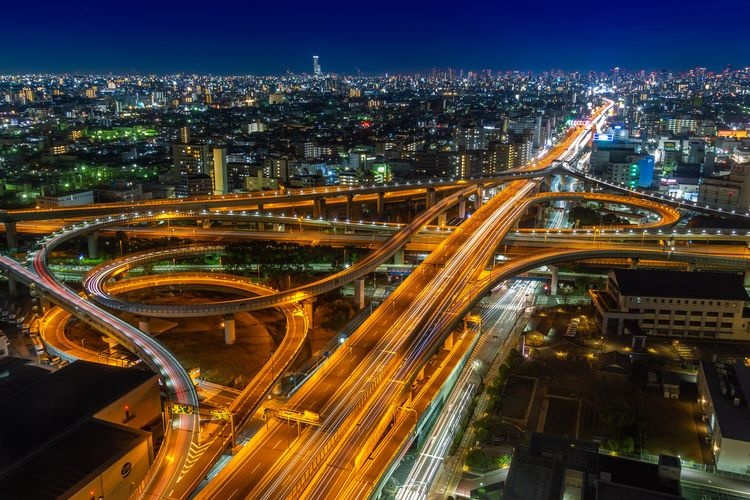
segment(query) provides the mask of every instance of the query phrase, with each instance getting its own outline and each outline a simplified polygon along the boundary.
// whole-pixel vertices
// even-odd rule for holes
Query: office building
[[[58,195],[38,196],[35,203],[41,208],[62,208],[67,207],[80,206],[94,203],[94,192],[91,190],[81,190]]]
[[[589,442],[533,432],[528,444],[517,447],[514,451],[501,499],[513,500],[567,499],[594,500],[659,500],[682,499],[680,483],[681,464],[678,457],[661,455],[657,464],[648,463],[600,453],[597,444]]]
[[[213,181],[210,175],[204,174],[191,174],[182,176],[181,177],[175,189],[175,197],[182,198],[193,196],[209,195],[213,193]]]
[[[712,177],[703,177],[698,187],[698,203],[702,205],[708,205],[712,207],[719,208],[730,211],[734,210],[744,212],[750,210],[750,165],[735,165],[727,175]]]
[[[189,126],[182,126],[179,130],[179,140],[180,144],[184,144],[186,145],[190,143],[190,130]]]
[[[748,298],[743,283],[743,276],[739,274],[710,272],[686,272],[678,271],[622,269],[609,272],[605,291],[590,290],[590,294],[596,311],[595,318],[603,333],[620,335],[624,333],[670,337],[682,337],[694,339],[750,340],[750,319],[744,313]]]
[[[210,166],[209,145],[172,144],[173,164],[173,172],[177,175],[182,176],[202,174],[207,174],[210,170]]]
[[[154,458],[152,434],[162,433],[161,406],[157,374],[142,369],[115,367],[83,361],[77,361],[54,372],[47,371],[18,358],[5,358],[0,361],[0,369],[5,375],[0,386],[0,403],[3,408],[14,410],[0,413],[0,496],[7,498],[130,498],[145,476]]]
[[[314,57],[313,55],[313,75],[318,78],[321,74],[321,68],[319,60],[319,56],[315,55]]]
[[[227,161],[226,148],[213,148],[213,166],[212,170],[213,176],[213,190],[214,194],[219,195],[225,194],[229,192],[227,166]]]
[[[746,358],[729,363],[701,361],[697,379],[700,406],[703,412],[710,435],[712,452],[718,470],[750,475],[750,406],[748,400],[750,393],[750,359]]]

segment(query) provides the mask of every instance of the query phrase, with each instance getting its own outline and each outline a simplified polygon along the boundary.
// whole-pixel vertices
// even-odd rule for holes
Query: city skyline
[[[255,74],[312,73],[311,57],[318,54],[324,73],[380,75],[390,74],[428,73],[437,69],[544,71],[557,68],[566,71],[599,71],[614,68],[681,71],[700,66],[713,70],[748,65],[742,50],[743,20],[750,9],[745,1],[724,0],[713,5],[709,16],[698,2],[663,1],[655,4],[639,0],[616,12],[590,0],[572,10],[562,10],[555,2],[537,1],[532,10],[526,5],[483,5],[475,2],[447,12],[421,1],[404,6],[391,1],[381,2],[375,7],[367,5],[342,8],[333,5],[247,6],[232,1],[207,12],[204,5],[189,3],[153,7],[133,1],[127,11],[105,5],[83,11],[49,5],[35,12],[31,23],[22,5],[8,5],[8,19],[18,19],[7,26],[8,49],[0,64],[0,73],[202,73],[228,75]],[[198,29],[193,26],[199,12],[207,16]]]

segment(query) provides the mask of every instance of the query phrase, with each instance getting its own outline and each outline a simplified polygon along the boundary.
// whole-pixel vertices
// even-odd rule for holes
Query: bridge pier
[[[365,279],[358,279],[354,281],[354,296],[355,302],[359,310],[364,309],[365,305]]]
[[[436,204],[436,200],[437,196],[436,193],[436,189],[433,187],[428,187],[426,190],[426,209],[430,209],[431,208]]]
[[[18,248],[18,236],[17,229],[15,221],[7,221],[3,224],[5,225],[6,237],[8,251],[12,251]]]
[[[439,227],[445,227],[447,222],[447,216],[446,212],[441,212],[438,216],[437,222]]]
[[[235,318],[233,314],[227,314],[223,316],[224,335],[225,345],[233,345],[236,341],[236,331]]]
[[[139,317],[138,320],[138,328],[145,333],[150,333],[150,327],[148,318],[144,317]]]
[[[558,289],[558,278],[559,270],[558,266],[554,265],[550,265],[549,267],[551,271],[551,276],[550,295],[553,296],[557,295]]]
[[[544,214],[545,212],[544,207],[542,204],[538,204],[537,206],[536,204],[536,219],[537,225],[541,225],[544,221]]]
[[[403,247],[395,252],[393,258],[394,262],[392,262],[396,265],[403,265],[404,263],[404,251]]]
[[[263,211],[264,207],[265,206],[261,203],[259,203],[256,205],[256,209],[259,213]]]
[[[9,275],[7,278],[8,282],[9,296],[9,298],[14,299],[18,299],[19,295],[18,294],[17,283],[16,279]]]
[[[98,256],[98,239],[96,233],[92,233],[87,235],[87,239],[88,259],[96,259]]]
[[[376,211],[378,218],[382,218],[384,214],[384,210],[385,200],[384,201],[385,193],[383,192],[378,192],[377,194]]]
[[[313,201],[313,217],[318,218],[325,217],[325,198],[318,198]]]
[[[348,193],[346,197],[346,219],[350,221],[353,217],[353,202],[354,196],[352,193]]]
[[[315,301],[315,297],[311,297],[302,301],[303,305],[304,312],[308,319],[308,328],[312,329],[314,325],[314,310],[313,306]]]
[[[419,371],[417,375],[416,380],[420,382],[424,380],[425,376],[425,368],[426,367],[422,366]]]
[[[750,287],[750,269],[748,269],[744,271],[744,286],[746,287]]]
[[[202,219],[201,224],[202,229],[211,229],[211,220],[207,218],[206,219]]]
[[[477,185],[476,194],[476,201],[475,210],[480,208],[483,205],[484,187],[481,183]]]
[[[447,350],[451,350],[453,348],[454,344],[454,335],[452,331],[451,331],[446,338],[443,345],[443,348]]]
[[[466,218],[466,200],[462,195],[460,198],[459,196],[458,211],[458,217],[462,219]]]

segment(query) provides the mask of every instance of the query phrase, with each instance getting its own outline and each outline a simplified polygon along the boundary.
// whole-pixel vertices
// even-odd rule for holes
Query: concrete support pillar
[[[11,276],[8,276],[8,278],[9,298],[14,299],[18,299],[18,292],[16,279]]]
[[[695,264],[690,262],[689,261],[686,265],[686,270],[687,272],[691,272],[695,271]],[[745,280],[747,283],[747,272],[746,274]]]
[[[384,211],[385,199],[384,201],[385,193],[383,192],[378,192],[377,195],[376,212],[378,217],[382,217],[384,213]]]
[[[451,350],[453,348],[454,342],[454,335],[452,331],[451,331],[446,338],[444,342],[443,348],[447,350]]]
[[[211,229],[211,220],[209,219],[202,219],[201,224],[202,228],[205,229]]]
[[[256,207],[256,209],[259,213],[263,211],[264,207],[265,206],[261,203],[258,203]]]
[[[96,259],[98,256],[98,241],[97,234],[93,233],[87,235],[87,239],[88,255],[89,259]]]
[[[401,248],[394,253],[394,264],[399,265],[403,265],[404,263],[404,252],[405,252],[403,248]]]
[[[634,270],[638,268],[639,260],[641,260],[637,257],[634,257],[629,259],[630,263],[630,269],[632,269]]]
[[[462,219],[466,218],[466,200],[463,196],[459,198],[458,207],[458,217]]]
[[[423,366],[419,371],[416,378],[417,381],[421,382],[424,380],[425,376],[425,367]]]
[[[631,348],[634,350],[641,350],[645,349],[646,337],[645,335],[633,335],[631,341]]]
[[[447,222],[447,216],[446,212],[443,212],[438,215],[438,226],[443,227],[445,227]]]
[[[544,212],[545,214],[544,206],[540,204],[536,205],[536,219],[537,225],[541,225],[544,221]]]
[[[235,318],[233,314],[226,314],[223,319],[224,329],[224,339],[226,345],[233,345],[236,341]]]
[[[305,315],[307,316],[308,320],[308,326],[311,330],[314,325],[314,310],[313,305],[316,299],[312,298],[302,300]]]
[[[276,223],[274,223],[273,226],[273,231],[276,232],[284,232],[285,228],[284,224]]]
[[[353,217],[353,203],[354,195],[350,193],[346,195],[346,219],[350,221]]]
[[[551,278],[550,295],[553,296],[557,295],[558,289],[558,276],[559,270],[558,266],[550,265],[551,274]]]
[[[143,317],[139,317],[138,320],[138,328],[142,331],[146,333],[150,333],[150,329],[149,322],[148,318]]]
[[[428,209],[434,206],[435,205],[437,196],[436,195],[436,191],[434,187],[428,187],[426,191],[426,209]]]
[[[364,279],[358,279],[354,281],[354,298],[356,304],[361,311],[365,306],[365,283]]]
[[[748,269],[744,271],[744,286],[746,287],[750,287],[750,269]]]
[[[547,192],[551,190],[551,175],[547,175],[542,178],[539,187],[540,192]]]
[[[475,208],[477,209],[481,207],[483,203],[484,189],[483,185],[478,183],[477,187],[476,196],[477,199]]]
[[[316,218],[325,217],[325,198],[316,198],[313,203],[313,217]]]
[[[16,225],[16,221],[7,221],[4,223],[5,227],[7,246],[9,251],[11,251],[18,248],[18,237]]]

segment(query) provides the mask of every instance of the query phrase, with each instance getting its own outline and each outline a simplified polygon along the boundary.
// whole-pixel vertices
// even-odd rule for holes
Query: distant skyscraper
[[[317,77],[321,75],[321,68],[319,60],[319,56],[313,56],[313,74],[316,78]]]
[[[226,194],[228,191],[227,164],[226,155],[226,148],[213,148],[213,176],[214,194],[219,195]]]
[[[184,126],[179,129],[179,134],[180,144],[189,144],[190,142],[190,130],[188,126]]]
[[[173,164],[173,171],[176,175],[183,176],[201,174],[208,174],[210,171],[210,166],[209,145],[204,145],[172,144]]]

